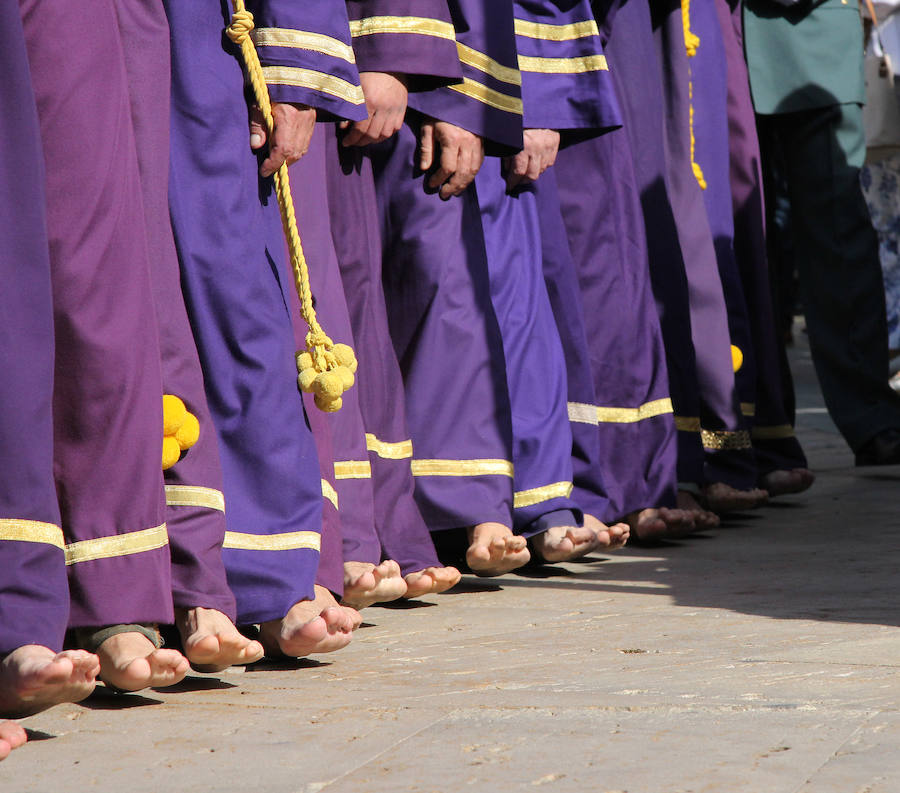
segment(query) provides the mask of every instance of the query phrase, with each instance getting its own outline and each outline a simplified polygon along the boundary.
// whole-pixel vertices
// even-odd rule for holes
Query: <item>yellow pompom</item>
[[[731,345],[731,351],[733,367],[734,372],[738,372],[741,368],[743,363],[743,354],[740,348],[734,345]]]
[[[313,384],[317,378],[318,374],[314,368],[311,367],[301,370],[298,377],[298,384],[301,390],[305,392],[311,392],[313,389]]]
[[[348,368],[351,373],[355,374],[358,364],[354,351],[349,345],[343,344],[336,344],[331,350],[339,364]]]
[[[163,434],[167,436],[174,435],[184,421],[187,414],[187,410],[185,404],[179,397],[166,393],[163,397],[163,422],[164,420]]]
[[[313,387],[316,396],[321,396],[323,399],[340,397],[343,392],[342,381],[341,376],[332,371],[319,373],[314,382]]]
[[[346,366],[343,365],[336,368],[334,371],[341,379],[342,387],[344,392],[348,391],[349,389],[353,387],[355,381],[355,377],[352,371]]]
[[[172,436],[165,436],[163,439],[162,454],[162,469],[166,470],[172,467],[179,461],[181,454],[181,448],[177,440]]]
[[[324,412],[336,412],[340,410],[342,406],[342,397],[324,397],[317,394],[314,397],[316,407]]]
[[[184,421],[175,434],[174,437],[182,451],[189,449],[198,441],[200,433],[200,427],[198,419],[194,414],[187,412]]]
[[[298,372],[303,372],[304,370],[313,368],[313,359],[309,352],[305,351],[301,352],[298,352],[296,356],[296,361]]]

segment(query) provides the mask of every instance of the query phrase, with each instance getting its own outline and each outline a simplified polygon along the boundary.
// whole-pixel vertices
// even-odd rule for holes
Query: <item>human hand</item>
[[[389,138],[399,130],[405,118],[408,96],[406,81],[403,75],[381,72],[361,72],[360,77],[369,117],[364,121],[352,122],[346,121],[341,124],[341,129],[350,129],[341,142],[343,146],[363,146],[380,142]]]
[[[267,157],[260,166],[260,176],[268,177],[275,173],[283,163],[292,164],[306,154],[309,148],[316,120],[316,109],[300,104],[275,103],[272,107],[275,126]],[[254,107],[251,113],[250,128],[250,144],[252,149],[259,150],[267,141],[267,129],[261,112],[258,107]]]
[[[481,137],[450,123],[428,118],[421,124],[420,141],[420,158],[419,167],[426,172],[436,164],[437,168],[427,179],[427,186],[432,189],[438,189],[441,199],[446,200],[461,194],[475,178],[484,160],[484,147]]]
[[[545,170],[554,164],[558,152],[560,141],[560,133],[554,130],[546,129],[524,129],[524,149],[514,156],[505,158],[507,189],[511,191],[518,186],[536,181]]]

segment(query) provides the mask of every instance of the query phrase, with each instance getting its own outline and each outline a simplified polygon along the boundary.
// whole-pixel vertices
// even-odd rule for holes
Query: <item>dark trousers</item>
[[[856,104],[839,104],[807,111],[757,116],[766,180],[767,202],[771,212],[775,202],[770,190],[778,175],[772,172],[775,162],[782,169],[791,207],[793,246],[813,361],[829,413],[854,452],[880,431],[889,427],[900,427],[900,398],[888,386],[888,356],[885,299],[877,240],[860,187],[859,172],[865,153],[861,107]]]

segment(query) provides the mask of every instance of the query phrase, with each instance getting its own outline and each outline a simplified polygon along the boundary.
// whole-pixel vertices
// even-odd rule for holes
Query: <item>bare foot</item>
[[[228,617],[220,611],[198,607],[191,609],[176,609],[175,615],[176,625],[181,636],[183,648],[192,668],[200,672],[218,672],[236,664],[248,664],[260,660],[264,654],[263,646],[257,641],[251,640],[243,636]]]
[[[489,522],[476,525],[468,529],[469,546],[466,553],[466,560],[473,573],[480,576],[497,576],[521,567],[531,559],[525,538],[513,534],[510,528],[498,523]]]
[[[690,513],[693,517],[696,529],[701,530],[715,528],[720,525],[720,519],[715,513],[704,509],[702,507],[693,494],[688,491],[679,490],[677,494],[677,505],[679,509]]]
[[[795,468],[788,470],[776,470],[762,476],[759,484],[768,492],[770,497],[803,492],[811,486],[815,480],[815,475],[806,468]]]
[[[761,489],[739,490],[721,482],[717,482],[708,485],[704,488],[703,493],[709,509],[718,514],[757,508],[768,500],[768,492]]]
[[[12,717],[22,717],[34,714],[60,703],[81,701],[93,691],[100,668],[97,656],[81,650],[73,650],[56,653],[49,648],[38,645],[25,645],[9,653],[0,663],[0,714]]]
[[[636,539],[642,542],[657,542],[664,539],[670,539],[683,537],[693,532],[696,528],[693,515],[687,510],[664,508],[648,508],[630,513],[625,519]]]
[[[626,523],[618,523],[608,526],[591,514],[584,513],[584,526],[594,532],[597,538],[597,547],[607,551],[615,551],[625,546],[630,536],[630,526]]]
[[[586,526],[561,526],[551,528],[531,538],[535,550],[542,560],[550,563],[569,561],[582,557],[598,547],[600,543],[596,532]]]
[[[355,609],[339,605],[330,591],[316,584],[314,600],[301,601],[292,606],[284,618],[263,623],[260,627],[260,641],[270,657],[286,656],[293,657],[302,657],[312,654],[332,652],[344,648],[351,640],[353,630],[361,624],[361,617]]]
[[[403,579],[399,565],[396,561],[386,560],[377,565],[370,563],[349,561],[344,563],[344,592],[341,604],[356,609],[361,609],[378,602],[387,602],[395,600],[407,594],[407,582]]]
[[[171,649],[159,649],[143,633],[127,632],[111,636],[101,643],[97,651],[100,662],[100,679],[109,685],[125,691],[137,691],[150,687],[164,687],[173,685],[181,681],[188,672],[189,662],[179,651]]]
[[[18,748],[27,742],[27,735],[24,729],[18,723],[11,721],[0,721],[0,762],[10,754],[12,750]]]
[[[420,597],[429,594],[437,594],[445,591],[456,585],[461,578],[461,573],[454,567],[428,567],[426,569],[408,574],[405,578],[408,588],[407,593],[403,596],[408,599]]]

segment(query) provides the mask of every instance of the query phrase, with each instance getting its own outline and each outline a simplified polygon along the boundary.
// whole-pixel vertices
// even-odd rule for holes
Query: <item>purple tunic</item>
[[[228,588],[221,553],[225,530],[224,499],[216,435],[207,406],[201,369],[182,294],[178,261],[170,224],[168,204],[170,67],[169,55],[169,30],[163,6],[156,0],[137,0],[116,6],[124,45],[125,62],[131,95],[131,110],[141,181],[154,300],[159,331],[164,393],[178,395],[200,422],[200,438],[175,466],[165,471],[166,515],[172,558],[173,605],[184,608],[201,607],[217,609],[235,619],[234,597]]]
[[[749,310],[749,319],[755,353],[756,373],[755,414],[751,434],[760,475],[779,469],[806,467],[806,459],[793,430],[793,386],[783,346],[777,338],[768,273],[765,231],[765,214],[759,144],[741,35],[741,17],[740,2],[732,12],[728,0],[715,0],[727,62],[727,110],[729,134],[730,184],[733,211],[734,249],[744,294]]]
[[[727,312],[712,237],[701,191],[692,169],[690,133],[690,75],[680,6],[656,7],[651,8],[663,75],[668,182],[688,283],[691,321],[700,405],[700,416],[679,416],[679,428],[683,431],[700,432],[705,454],[704,482],[722,482],[744,490],[754,487],[758,478],[748,432],[744,428],[731,360]]]
[[[172,35],[173,83],[172,155],[170,206],[188,309],[202,363],[209,406],[219,438],[227,506],[224,560],[242,624],[281,618],[296,601],[312,597],[321,540],[322,486],[318,459],[297,386],[289,295],[294,286],[284,278],[284,242],[270,180],[259,180],[258,159],[249,148],[241,67],[231,44],[223,44],[222,4],[212,0],[191,3],[165,2]],[[349,51],[347,24],[342,2],[291,3],[271,1],[257,13],[257,24],[268,30],[316,33],[329,39],[311,37],[311,47],[280,46],[282,32],[264,45],[264,62],[275,66],[266,76],[277,100],[310,103],[325,112],[360,118],[365,114],[353,75],[338,83],[309,79],[348,61],[328,53]]]
[[[679,484],[699,486],[703,483],[703,452],[699,431],[691,425],[699,422],[700,406],[694,349],[691,334],[688,284],[667,182],[667,165],[664,141],[662,77],[653,40],[649,5],[635,0],[619,8],[608,26],[610,34],[606,50],[624,116],[624,129],[629,139],[644,217],[650,274],[662,331],[670,389],[676,420],[678,452],[677,468]]]
[[[597,517],[607,522],[640,509],[674,505],[676,481],[676,436],[660,329],[650,284],[643,219],[627,136],[620,129],[577,144],[562,150],[555,166],[562,213],[581,287],[596,403],[578,407],[584,421],[597,422],[600,434],[602,476],[610,511]]]
[[[89,17],[71,3],[20,2],[38,110],[47,174],[47,217],[56,336],[54,403],[54,464],[72,596],[71,624],[76,627],[132,622],[171,622],[173,617],[169,557],[161,463],[162,385],[155,313],[151,300],[151,276],[123,46],[116,16],[116,3],[95,3]]]
[[[343,581],[343,560],[377,563],[381,561],[381,550],[373,519],[374,505],[372,477],[365,442],[365,432],[360,411],[360,374],[358,370],[355,386],[343,394],[343,405],[337,413],[326,414],[314,407],[309,395],[304,395],[324,477],[332,482],[337,497],[341,544],[339,548]],[[356,350],[360,367],[367,356],[358,346],[352,331],[333,242],[326,193],[326,148],[333,137],[332,124],[317,124],[308,153],[291,167],[291,185],[294,192],[298,226],[303,240],[317,312],[321,323],[334,341],[349,344]],[[301,349],[308,330],[300,317],[296,290],[292,289],[290,295],[296,345]],[[323,502],[327,516],[333,512],[333,506],[327,499]],[[284,277],[292,283],[289,270]]]
[[[404,378],[408,422],[413,446],[412,472],[416,478],[416,497],[428,527],[433,531],[495,521],[511,526],[512,496],[511,430],[502,345],[491,304],[479,209],[473,188],[448,202],[424,191],[423,178],[412,169],[418,140],[412,127],[405,124],[394,138],[370,148],[380,214],[384,269],[383,279],[392,339]]]
[[[522,189],[513,196],[508,195],[499,159],[488,158],[475,179],[484,235],[490,281],[491,298],[502,337],[511,410],[514,472],[514,530],[528,537],[556,525],[574,525],[580,521],[580,509],[573,500],[572,437],[567,414],[567,387],[565,357],[542,275],[540,225],[533,189]]]
[[[334,131],[329,129],[325,164],[333,238],[351,322],[360,352],[357,379],[360,411],[365,430],[365,447],[374,490],[374,524],[382,556],[397,561],[403,575],[439,564],[426,524],[414,497],[415,488],[411,465],[414,449],[406,419],[406,408],[402,376],[390,335],[382,281],[382,249],[378,209],[371,163],[361,150],[341,148]]]
[[[24,644],[37,644],[61,651],[69,610],[63,537],[53,475],[53,446],[52,399],[54,352],[53,309],[45,212],[43,159],[38,121],[19,12],[17,6],[7,3],[0,8],[0,66],[5,78],[0,100],[0,139],[7,143],[0,150],[0,232],[4,241],[0,256],[3,287],[0,298],[0,369],[5,374],[0,382],[0,447],[4,474],[0,483],[0,658]]]

